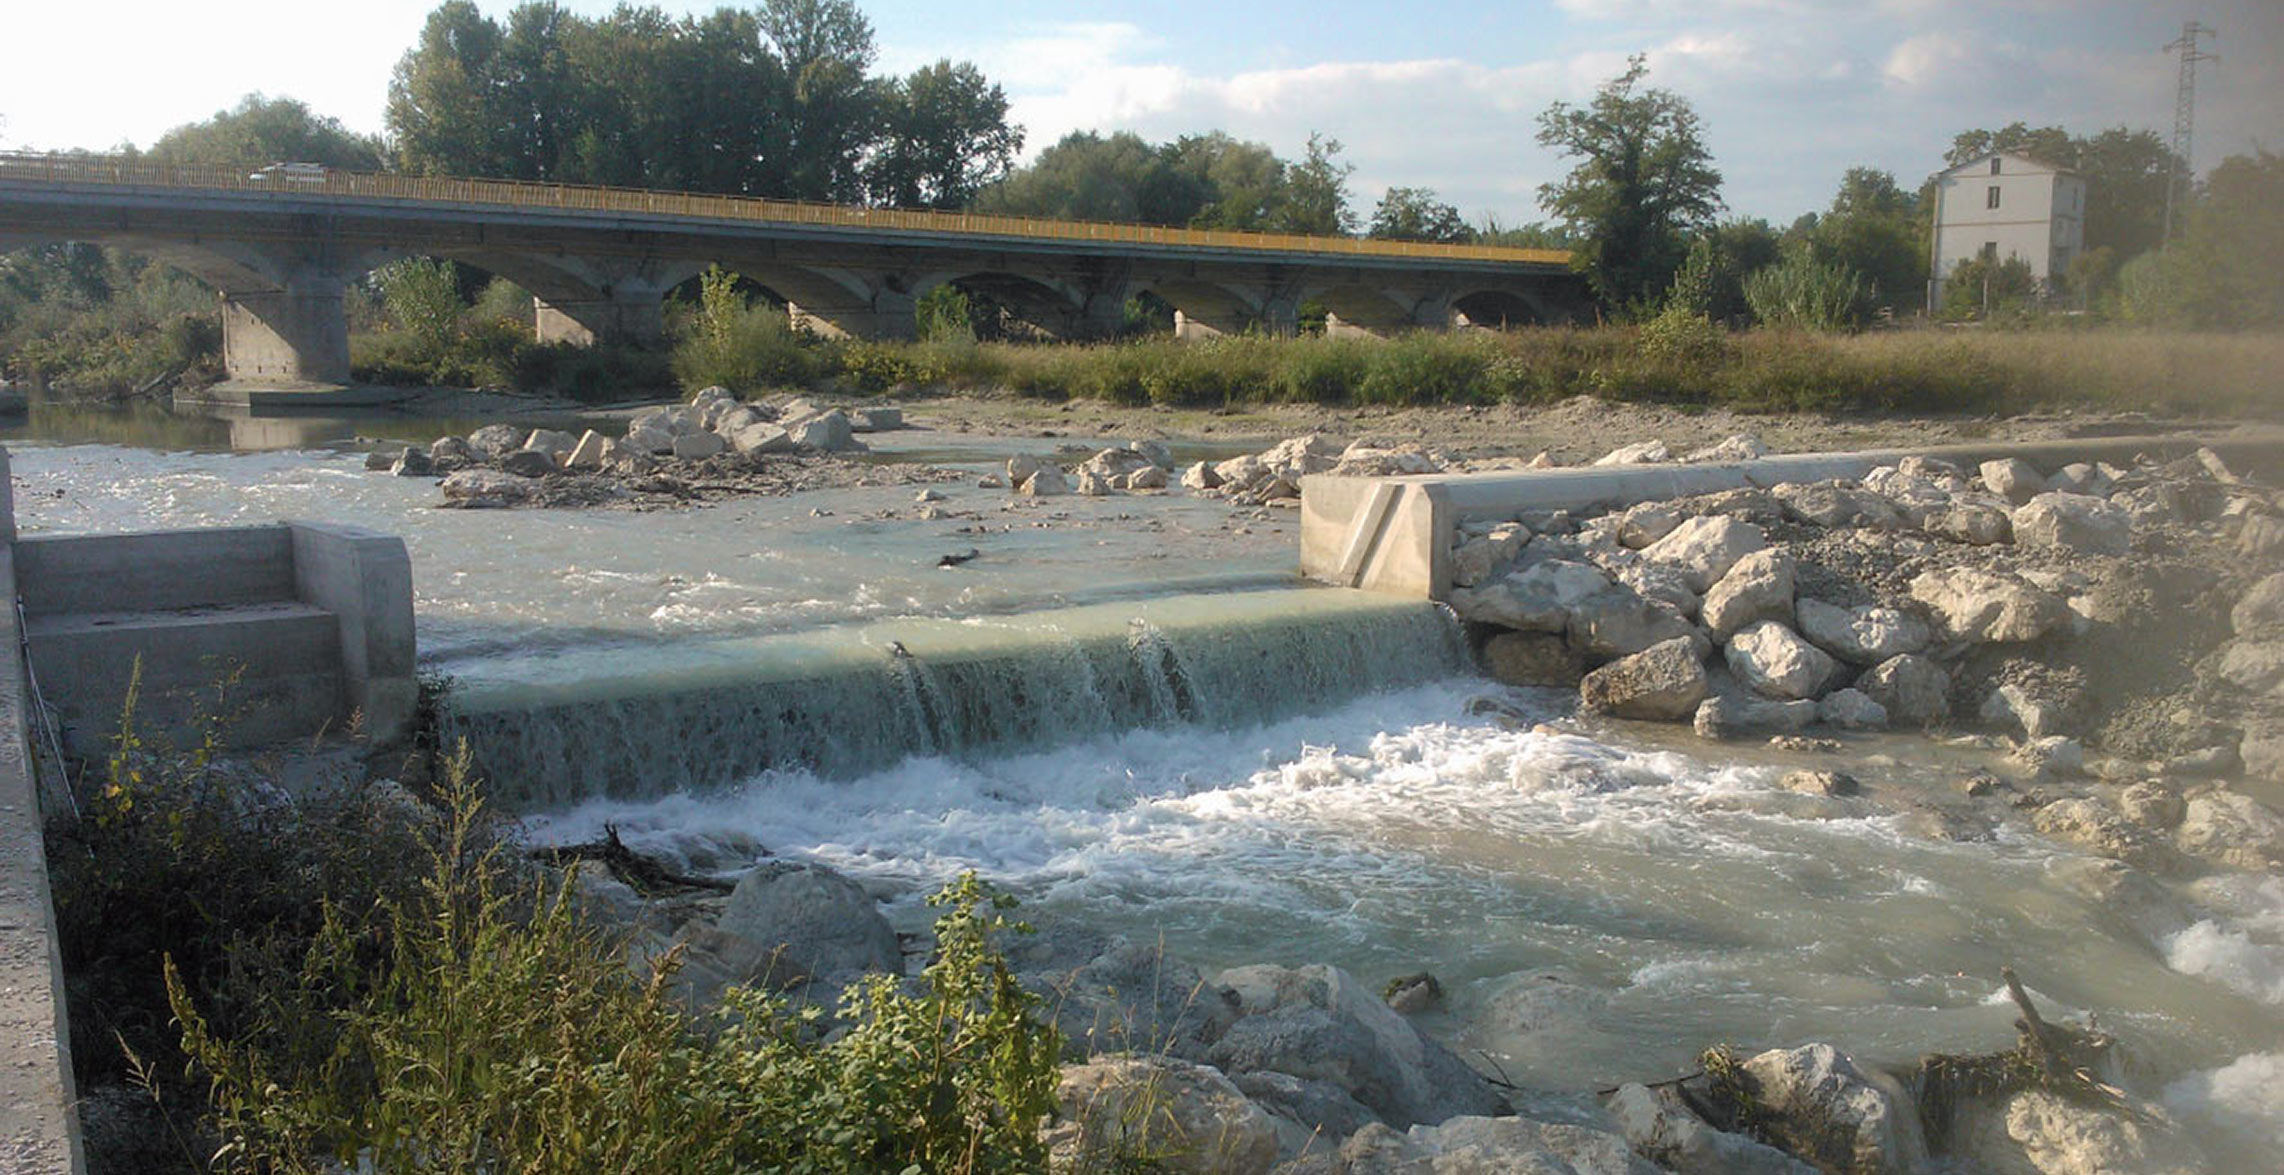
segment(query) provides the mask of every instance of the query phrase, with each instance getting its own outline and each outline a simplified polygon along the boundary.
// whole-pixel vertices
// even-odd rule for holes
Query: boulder
[[[710,432],[695,432],[678,436],[673,440],[672,455],[679,460],[700,460],[718,455],[728,447],[722,437]]]
[[[900,430],[905,426],[903,410],[897,407],[869,407],[858,410],[852,422],[852,429],[857,432],[874,433]]]
[[[495,461],[520,448],[527,434],[526,430],[511,425],[495,424],[481,427],[468,435],[467,444],[474,454],[482,459]]]
[[[1076,492],[1084,496],[1104,496],[1115,492],[1116,488],[1111,478],[1094,468],[1082,467],[1079,474]]]
[[[836,409],[801,420],[789,429],[796,444],[825,452],[843,452],[854,451],[859,447],[854,438],[852,425],[847,415]]]
[[[469,508],[502,507],[528,502],[536,495],[538,489],[530,479],[497,470],[482,468],[469,468],[452,473],[443,480],[441,488],[448,503]]]
[[[1915,617],[1895,609],[1875,606],[1843,608],[1812,598],[1799,600],[1795,614],[1799,632],[1818,647],[1850,665],[1868,666],[1923,650],[1933,637],[1927,625]]]
[[[744,428],[756,425],[766,425],[774,422],[774,416],[757,405],[743,404],[722,404],[709,423],[709,429],[728,439]]]
[[[1275,1071],[1259,1071],[1237,1074],[1229,1080],[1254,1103],[1269,1114],[1279,1133],[1279,1156],[1289,1159],[1303,1155],[1328,1157],[1339,1141],[1368,1126],[1384,1126],[1373,1112],[1338,1087],[1322,1081],[1308,1081]],[[1280,1168],[1284,1175],[1291,1175],[1290,1168]]]
[[[736,396],[727,386],[711,385],[693,394],[690,401],[691,405],[701,407],[710,403],[721,402],[735,402]]]
[[[2013,535],[2009,513],[1995,506],[1981,503],[1954,501],[1950,506],[1927,512],[1921,528],[1928,533],[1950,541],[1977,546],[1999,545],[2008,542]]]
[[[1816,698],[1839,672],[1835,660],[1784,625],[1769,620],[1755,623],[1734,635],[1728,643],[1724,655],[1731,672],[1742,682],[1764,696],[1783,700]]]
[[[1700,611],[1700,619],[1716,640],[1725,640],[1748,625],[1761,620],[1788,622],[1793,620],[1796,562],[1790,554],[1778,549],[1762,549],[1743,556],[1706,592]]]
[[[1295,482],[1302,476],[1329,471],[1339,462],[1341,448],[1321,434],[1313,434],[1287,439],[1258,456],[1258,460],[1268,471]]]
[[[1462,620],[1493,624],[1520,631],[1565,632],[1569,626],[1571,610],[1590,597],[1613,588],[1612,581],[1602,571],[1584,563],[1549,558],[1477,588],[1453,590],[1449,603]]]
[[[1070,482],[1063,470],[1056,466],[1048,465],[1039,468],[1020,483],[1016,492],[1028,497],[1043,497],[1064,495],[1071,492]]]
[[[731,446],[738,452],[746,454],[778,454],[794,452],[798,446],[792,435],[784,429],[773,424],[757,422],[743,426],[727,436]]]
[[[1614,585],[1578,601],[1570,609],[1565,633],[1572,646],[1589,657],[1606,659],[1635,655],[1659,643],[1678,638],[1689,639],[1700,657],[1711,648],[1708,640],[1692,625],[1668,606],[1645,598],[1626,587]]]
[[[1518,555],[1531,536],[1527,528],[1518,523],[1506,523],[1491,528],[1485,533],[1468,537],[1453,551],[1452,578],[1454,585],[1465,587],[1484,582]]]
[[[2262,513],[2245,516],[2238,532],[2237,543],[2240,552],[2260,565],[2273,565],[2284,558],[2284,518]]]
[[[1663,538],[1680,524],[1681,516],[1670,504],[1661,502],[1644,502],[1636,505],[1627,510],[1618,523],[1616,535],[1620,543],[1631,549],[1640,550]]]
[[[2017,504],[2025,503],[2048,488],[2045,477],[2030,463],[2019,458],[2000,458],[1982,463],[1979,472],[1988,491]]]
[[[1678,568],[1694,591],[1704,592],[1723,576],[1743,557],[1766,546],[1765,537],[1758,526],[1721,516],[1705,516],[1683,520],[1671,532],[1642,550],[1643,557]]]
[[[2077,462],[2060,467],[2049,480],[2049,491],[2097,497],[2108,494],[2110,487],[2110,479],[2103,475],[2092,463]]]
[[[1276,1123],[1221,1073],[1208,1067],[1161,1056],[1103,1057],[1064,1067],[1056,1094],[1057,1122],[1045,1135],[1056,1170],[1114,1170],[1120,1161],[1147,1155],[1150,1170],[1195,1175],[1266,1175],[1279,1159]]]
[[[896,936],[869,894],[855,881],[824,866],[772,860],[741,877],[711,927],[696,921],[684,927],[684,937],[719,961],[736,980],[790,989],[813,981],[845,982],[868,973],[902,974],[902,952]]]
[[[663,455],[672,453],[675,434],[665,430],[645,425],[636,425],[631,427],[622,442],[623,446],[633,452],[649,455]]]
[[[1859,794],[1862,786],[1854,777],[1841,772],[1820,770],[1797,770],[1786,773],[1778,779],[1777,786],[1784,790],[1804,794],[1828,797],[1845,797]]]
[[[1484,647],[1484,659],[1488,673],[1495,680],[1507,685],[1570,688],[1577,687],[1586,670],[1583,657],[1560,636],[1539,632],[1504,632],[1491,637]]]
[[[1660,1168],[1633,1152],[1627,1140],[1614,1132],[1573,1124],[1540,1121],[1531,1118],[1470,1116],[1451,1119],[1437,1126],[1416,1126],[1404,1135],[1382,1125],[1368,1126],[1343,1143],[1331,1169],[1350,1175],[1661,1175]]]
[[[1730,436],[1715,444],[1691,452],[1681,459],[1687,463],[1732,463],[1759,459],[1767,455],[1769,449],[1758,437],[1748,434],[1737,434]]]
[[[1100,450],[1081,465],[1077,471],[1082,475],[1091,471],[1110,481],[1121,481],[1129,474],[1140,469],[1150,467],[1153,463],[1149,457],[1128,447],[1118,447]]]
[[[1329,473],[1344,476],[1372,476],[1379,477],[1423,474],[1439,472],[1443,466],[1433,455],[1416,443],[1386,447],[1359,441],[1347,447]]]
[[[1693,716],[1693,729],[1700,737],[1712,740],[1725,740],[1754,735],[1794,733],[1805,729],[1817,718],[1817,703],[1807,700],[1779,701],[1736,695],[1711,697],[1700,704]]]
[[[2089,798],[2073,797],[2054,801],[2039,808],[2032,816],[2032,825],[2042,835],[2102,857],[2129,862],[2146,861],[2152,843],[2144,830],[2128,822],[2098,801]]]
[[[2185,801],[2179,793],[2154,780],[2145,780],[2128,786],[2118,796],[2118,807],[2121,815],[2146,829],[2162,832],[2175,828],[2185,816]]]
[[[1753,1090],[1761,1137],[1825,1171],[1904,1175],[1924,1170],[1929,1158],[1911,1103],[1893,1081],[1862,1071],[1830,1045],[1818,1043],[1787,1050],[1770,1050],[1744,1062],[1744,1076]]]
[[[1641,652],[1618,659],[1586,675],[1580,683],[1581,700],[1588,710],[1620,717],[1659,721],[1678,721],[1690,717],[1707,696],[1709,686],[1698,644],[1688,637],[1678,637],[1655,644]]]
[[[1885,710],[1892,726],[1922,727],[1943,721],[1949,717],[1950,678],[1947,672],[1931,659],[1913,654],[1906,654],[1885,660],[1859,676],[1855,686]]]
[[[1652,1090],[1638,1083],[1621,1086],[1608,1100],[1607,1107],[1635,1153],[1672,1171],[1706,1175],[1816,1175],[1817,1169],[1744,1135],[1718,1130],[1702,1121],[1669,1087]]]
[[[419,477],[429,476],[436,472],[434,463],[427,450],[415,445],[407,445],[388,466],[388,471],[396,476]]]
[[[1892,504],[1877,494],[1845,482],[1827,481],[1807,484],[1785,483],[1772,488],[1771,493],[1779,501],[1786,516],[1795,521],[1827,528],[1862,527],[1893,530],[1903,526],[1904,520]]]
[[[2271,870],[2284,863],[2284,818],[2252,797],[2236,792],[2215,789],[2187,799],[2182,818],[2174,833],[2174,844],[2184,853],[2240,869],[2254,871]]]
[[[1965,488],[1956,481],[1924,470],[1907,470],[1899,466],[1877,468],[1863,478],[1864,489],[1883,497],[1909,527],[1916,529],[1922,526],[1929,513],[1949,507],[1952,503],[1954,486]]]
[[[1244,455],[1218,463],[1211,467],[1212,473],[1218,478],[1221,485],[1234,493],[1248,489],[1275,476],[1275,472],[1262,462],[1260,457],[1253,455]]]
[[[1833,691],[1817,703],[1817,719],[1824,725],[1843,730],[1878,730],[1887,728],[1889,721],[1887,709],[1861,690],[1853,687]]]
[[[500,467],[503,472],[523,478],[538,478],[556,472],[558,468],[555,459],[544,453],[531,450],[516,450],[508,453],[500,459]]]
[[[2014,1092],[1997,1107],[1971,1106],[1954,1127],[1953,1156],[1968,1170],[1996,1175],[2197,1175],[2214,1170],[2198,1147],[2155,1107],[2137,1106],[2137,1114],[2127,1116],[2084,1105],[2036,1088]]]
[[[576,447],[577,439],[567,432],[548,429],[536,429],[529,433],[521,447],[526,450],[543,453],[549,457],[559,466],[565,463],[568,456]]]
[[[440,438],[429,446],[430,459],[440,473],[448,473],[457,468],[474,462],[479,458],[474,450],[464,439],[452,435]]]
[[[1590,552],[1589,557],[1598,558],[1616,582],[1646,599],[1663,605],[1679,616],[1693,619],[1702,611],[1702,599],[1688,585],[1686,577],[1675,568],[1618,552],[1603,554]]]
[[[1198,1061],[1238,1017],[1234,997],[1223,988],[1207,983],[1197,970],[1167,955],[1161,946],[1119,939],[1081,943],[1082,964],[1025,972],[1023,985],[1043,996],[1065,1037],[1066,1048],[1081,1057],[1113,1052],[1160,1053]],[[1023,941],[1034,949],[1053,946],[1054,934],[1048,933]]]
[[[1224,481],[1212,465],[1201,460],[1189,466],[1183,472],[1179,483],[1184,487],[1196,491],[1212,490],[1220,487]]]
[[[1008,459],[1006,467],[1008,485],[1021,486],[1044,465],[1037,457],[1019,454]]]
[[[1241,1016],[1213,1046],[1207,1060],[1228,1074],[1273,1071],[1336,1086],[1394,1126],[1441,1122],[1456,1115],[1495,1115],[1508,1109],[1496,1090],[1455,1055],[1421,1034],[1362,982],[1338,968],[1318,964],[1295,969],[1260,964],[1224,972],[1217,981],[1234,991]]]
[[[1911,596],[1928,607],[1944,637],[1955,640],[1992,643],[2032,641],[2068,624],[2071,612],[2061,599],[2015,578],[1973,568],[1960,567],[1924,572],[1909,581]]]
[[[576,470],[593,471],[602,469],[607,463],[609,455],[607,451],[612,442],[601,434],[591,429],[584,432],[565,461],[566,467]]]
[[[2037,739],[2062,734],[2066,721],[2065,707],[2057,702],[2037,697],[2023,685],[2010,683],[1999,686],[1987,696],[1978,713],[1982,721],[1996,728],[2019,731],[2028,738]]]
[[[2270,574],[2259,581],[2236,603],[2231,612],[2232,629],[2240,636],[2249,635],[2259,630],[2284,625],[2284,573]]]
[[[375,450],[367,453],[364,459],[364,467],[366,471],[373,472],[387,471],[394,463],[396,456],[384,450]]]
[[[1123,484],[1124,488],[1130,490],[1153,490],[1166,488],[1169,483],[1169,476],[1165,468],[1153,464],[1134,470],[1127,475]]]
[[[2132,531],[2130,514],[2102,498],[2081,494],[2051,491],[2035,496],[2014,511],[2012,520],[2015,542],[2026,548],[2058,548],[2091,554],[2122,556],[2130,554]]]
[[[1590,463],[1595,466],[1613,466],[1664,463],[1672,460],[1672,453],[1664,442],[1654,439],[1625,445],[1606,454]]]

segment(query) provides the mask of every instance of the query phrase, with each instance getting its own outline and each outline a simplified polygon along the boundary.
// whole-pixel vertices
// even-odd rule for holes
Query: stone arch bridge
[[[1190,339],[1249,330],[1293,334],[1302,303],[1321,302],[1334,335],[1566,321],[1585,307],[1584,291],[1561,252],[1202,230],[807,204],[698,194],[344,172],[286,165],[249,171],[93,157],[0,154],[0,251],[48,241],[81,241],[130,248],[184,269],[216,289],[224,304],[225,360],[234,381],[285,386],[343,384],[350,378],[343,289],[392,259],[420,255],[458,260],[511,280],[533,293],[540,339],[657,341],[667,292],[716,263],[778,292],[799,324],[829,335],[911,338],[917,298],[948,282],[984,292],[1049,337],[1087,339],[1116,331],[1127,299],[1147,290],[1176,308],[1177,335]]]

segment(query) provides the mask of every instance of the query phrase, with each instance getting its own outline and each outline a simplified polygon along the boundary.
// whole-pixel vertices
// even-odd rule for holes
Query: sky
[[[1891,171],[1909,187],[1936,169],[1955,132],[2021,121],[2087,133],[2119,125],[2171,135],[2177,64],[2162,48],[2192,18],[2218,30],[2198,79],[2196,165],[2206,170],[2229,154],[2284,149],[2284,0],[1613,0],[1234,3],[1007,0],[966,5],[933,0],[858,0],[875,27],[880,69],[901,73],[941,58],[972,61],[1006,88],[1029,155],[1073,130],[1131,130],[1155,141],[1218,128],[1297,158],[1313,130],[1344,144],[1354,206],[1365,215],[1390,185],[1431,188],[1477,223],[1488,214],[1509,225],[1541,219],[1537,191],[1570,166],[1535,141],[1537,116],[1553,101],[1584,102],[1635,53],[1648,54],[1650,84],[1679,92],[1700,114],[1730,213],[1784,222],[1827,205],[1844,169],[1863,164]],[[0,75],[0,150],[146,145],[172,126],[206,117],[251,91],[297,98],[359,130],[381,131],[389,72],[415,40],[432,0],[84,0],[78,3],[9,0],[0,28],[12,50]],[[715,8],[716,0],[662,0],[672,12]],[[600,0],[567,0],[579,12],[608,10]],[[478,0],[495,17],[514,0]]]

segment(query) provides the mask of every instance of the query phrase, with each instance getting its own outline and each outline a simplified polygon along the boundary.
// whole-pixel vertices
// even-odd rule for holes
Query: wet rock
[[[1151,490],[1167,488],[1169,482],[1169,475],[1165,469],[1154,464],[1131,471],[1125,478],[1124,487],[1129,490]]]
[[[1857,688],[1847,688],[1832,692],[1817,703],[1817,720],[1824,725],[1843,730],[1880,730],[1888,727],[1889,719],[1886,708]]]
[[[2028,738],[2037,739],[2062,734],[2066,723],[2066,708],[2058,702],[2037,697],[2027,687],[2017,684],[2005,684],[1992,691],[1981,706],[1978,716],[1983,722],[1998,728],[2019,731]]]
[[[1887,710],[1891,725],[1920,728],[1949,718],[1950,675],[1931,659],[1913,654],[1905,654],[1883,661],[1860,676],[1854,686]]]
[[[710,928],[698,930],[692,939],[744,979],[788,988],[813,980],[844,981],[866,973],[902,974],[903,959],[897,937],[868,893],[856,881],[823,866],[772,860],[742,876]]]
[[[1793,621],[1796,562],[1790,554],[1779,549],[1763,549],[1744,555],[1706,592],[1699,616],[1716,640],[1724,640],[1754,622],[1766,620],[1787,623]]]
[[[2046,478],[2030,463],[2018,458],[2002,458],[1984,462],[1978,469],[1985,485],[1991,492],[2017,504],[2025,503],[2048,488]]]
[[[1892,1080],[1860,1070],[1846,1057],[1825,1043],[1765,1052],[1744,1063],[1744,1075],[1753,1085],[1764,1139],[1825,1171],[1905,1174],[1923,1169],[1929,1158],[1910,1102]]]
[[[2030,738],[2010,753],[2010,759],[2038,775],[2071,776],[2082,774],[2085,768],[2084,748],[2078,740],[2061,735],[2049,735]]]
[[[1950,639],[1992,643],[2033,641],[2069,623],[2069,608],[2058,598],[2020,580],[1975,568],[1958,567],[1921,573],[1909,582],[1911,596],[1929,608],[1943,636]]]
[[[1470,1173],[1513,1173],[1523,1175],[1661,1175],[1657,1166],[1633,1153],[1625,1138],[1615,1133],[1581,1126],[1514,1117],[1470,1117],[1454,1118],[1436,1127],[1416,1127],[1401,1136],[1386,1126],[1371,1126],[1358,1132],[1341,1146],[1337,1169],[1349,1175],[1466,1175]]]
[[[1038,468],[1020,483],[1016,492],[1027,497],[1044,497],[1065,495],[1071,493],[1071,485],[1065,473],[1058,467],[1050,465]]]
[[[2240,636],[2248,635],[2269,627],[2284,625],[2284,572],[2267,576],[2256,583],[2237,603],[2231,611],[2231,623],[2236,634]]]
[[[1737,696],[1721,696],[1708,699],[1699,705],[1693,717],[1693,729],[1701,738],[1724,740],[1753,735],[1796,732],[1807,728],[1817,718],[1817,703],[1806,700],[1783,701]]]
[[[2006,543],[2012,536],[2012,525],[2008,514],[1994,506],[1977,503],[1955,503],[1947,507],[1930,511],[1923,520],[1922,529],[1931,534],[1955,542],[1978,546],[1988,546]]]
[[[1507,1107],[1497,1091],[1449,1051],[1420,1034],[1376,994],[1343,970],[1319,964],[1295,969],[1264,965],[1224,971],[1218,981],[1235,992],[1241,1016],[1212,1048],[1206,1060],[1230,1074],[1268,1070],[1335,1085],[1393,1125],[1435,1123],[1458,1115],[1502,1113]]]
[[[1223,480],[1212,464],[1200,461],[1186,468],[1181,476],[1180,483],[1183,487],[1196,491],[1213,490],[1223,485]]]
[[[1683,573],[1692,590],[1703,593],[1722,577],[1743,557],[1766,546],[1765,537],[1759,527],[1727,517],[1707,516],[1683,520],[1671,532],[1642,550],[1643,557],[1674,567]]]
[[[2131,552],[2131,517],[2123,510],[2102,499],[2088,495],[2049,491],[2034,497],[2013,512],[2013,524],[2015,543],[2026,548],[2061,548],[2083,553],[2122,556]]]
[[[383,450],[374,450],[366,454],[364,461],[365,470],[371,472],[381,472],[390,469],[395,460],[395,456]]]
[[[1453,591],[1449,604],[1462,620],[1493,624],[1520,631],[1565,632],[1569,626],[1570,611],[1586,599],[1613,587],[1611,579],[1592,565],[1564,560],[1549,559],[1508,574],[1481,587]]]
[[[521,447],[526,435],[525,431],[515,426],[503,424],[494,424],[481,427],[469,434],[466,442],[473,454],[485,460],[498,460]]]
[[[2152,842],[2144,830],[2127,821],[2096,800],[2088,798],[2065,798],[2038,808],[2031,822],[2040,834],[2100,856],[2123,861],[2138,862],[2146,859]]]
[[[431,476],[435,471],[434,463],[426,450],[418,446],[408,446],[397,454],[396,458],[388,465],[388,472],[396,476],[421,477]]]
[[[1748,627],[1734,635],[1725,648],[1725,659],[1732,674],[1760,695],[1783,700],[1816,698],[1839,672],[1835,660],[1782,624],[1764,620]]]
[[[2284,640],[2247,641],[2241,640],[2232,643],[2225,649],[2217,669],[2219,676],[2230,684],[2251,693],[2270,693],[2284,686]]]
[[[2174,844],[2184,853],[2231,867],[2255,871],[2272,869],[2284,863],[2284,818],[2251,797],[2237,792],[2212,790],[2187,799],[2181,821],[2174,833]]]
[[[1655,644],[1641,652],[1623,657],[1586,675],[1580,684],[1581,700],[1588,710],[1620,717],[1659,721],[1677,721],[1691,716],[1705,698],[1709,688],[1699,648],[1689,637],[1678,637]]]
[[[449,473],[454,469],[471,463],[478,459],[474,450],[464,439],[453,436],[445,436],[432,443],[428,449],[431,460],[438,468],[439,473]]]
[[[1796,615],[1798,629],[1805,638],[1838,659],[1854,665],[1869,666],[1924,649],[1933,636],[1926,624],[1915,617],[1890,607],[1871,606],[1844,608],[1811,598],[1798,601]]]
[[[1631,656],[1671,639],[1689,639],[1701,657],[1710,648],[1709,642],[1697,629],[1667,606],[1644,598],[1623,586],[1613,586],[1578,601],[1569,611],[1565,632],[1571,645],[1590,658],[1613,658]]]
[[[1862,786],[1854,777],[1842,772],[1818,770],[1799,770],[1785,773],[1778,781],[1778,786],[1784,790],[1805,794],[1829,797],[1845,797],[1859,794]]]
[[[1042,971],[1025,962],[1024,986],[1043,995],[1064,1034],[1067,1048],[1083,1057],[1109,1052],[1155,1052],[1198,1061],[1238,1017],[1234,998],[1222,988],[1206,982],[1194,967],[1166,955],[1161,947],[1118,938],[1092,950],[1081,944],[1081,963]]]
[[[1669,504],[1661,502],[1646,502],[1630,507],[1621,518],[1616,531],[1619,542],[1629,549],[1640,550],[1663,538],[1679,525],[1682,516]]]
[[[709,432],[696,432],[675,437],[672,449],[673,456],[679,460],[700,460],[720,454],[727,448],[725,441],[716,434]]]
[[[1081,496],[1104,496],[1115,492],[1115,487],[1110,478],[1093,468],[1081,468],[1076,489]]]
[[[1026,455],[1016,455],[1007,461],[1005,469],[1008,485],[1020,486],[1041,469],[1043,464],[1037,457]]]
[[[1613,466],[1664,463],[1672,460],[1672,453],[1663,441],[1654,439],[1626,445],[1614,450],[1591,462],[1595,466]]]
[[[1817,1169],[1741,1134],[1717,1130],[1700,1119],[1679,1097],[1665,1090],[1652,1090],[1638,1083],[1621,1086],[1610,1098],[1606,1105],[1635,1153],[1672,1171],[1712,1175],[1815,1175]]]
[[[1148,1155],[1152,1170],[1189,1175],[1265,1175],[1278,1160],[1278,1135],[1272,1119],[1217,1070],[1175,1059],[1144,1056],[1102,1058],[1064,1067],[1057,1090],[1057,1123],[1044,1135],[1057,1170],[1110,1169],[1115,1156]]]
[[[1566,688],[1576,687],[1587,670],[1582,656],[1564,638],[1552,634],[1532,632],[1509,632],[1493,636],[1484,646],[1484,657],[1489,676],[1506,685]]]
[[[1445,993],[1440,981],[1431,973],[1423,971],[1392,980],[1385,991],[1385,998],[1390,1007],[1401,1014],[1414,1015],[1439,1009],[1444,1005]]]
[[[2145,1106],[2133,1119],[2073,1102],[2039,1088],[2012,1093],[1997,1110],[1977,1110],[1955,1129],[1955,1156],[1972,1170],[1997,1175],[2196,1175],[2212,1170],[2202,1152],[2160,1112]]]
[[[2155,781],[2142,781],[2129,786],[2118,797],[2118,810],[2127,819],[2147,829],[2160,832],[2170,830],[2181,822],[2185,814],[2185,801],[2177,792]]]
[[[2049,862],[2048,872],[2059,884],[2096,904],[2104,913],[2140,935],[2152,944],[2185,928],[2195,921],[2186,907],[2163,886],[2143,872],[2117,860],[2103,858],[2065,857]]]
[[[558,470],[554,459],[543,453],[530,450],[517,450],[507,453],[500,461],[500,467],[503,472],[523,478],[540,478]]]

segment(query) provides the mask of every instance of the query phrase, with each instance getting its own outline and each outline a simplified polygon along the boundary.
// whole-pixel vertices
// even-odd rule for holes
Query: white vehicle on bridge
[[[291,183],[324,183],[328,169],[322,164],[310,162],[276,162],[258,169],[248,176],[249,180],[264,182],[279,181]]]

